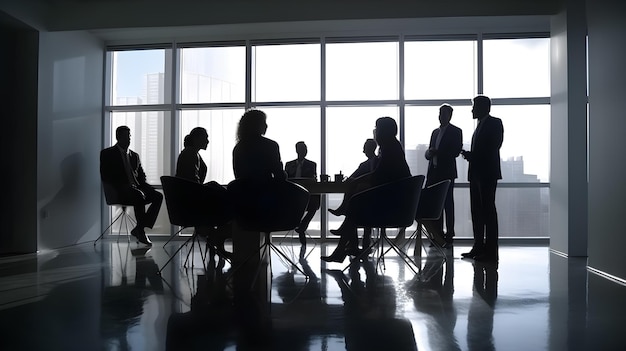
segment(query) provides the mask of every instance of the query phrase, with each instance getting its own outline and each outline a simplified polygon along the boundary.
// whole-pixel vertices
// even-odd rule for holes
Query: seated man
[[[152,228],[157,218],[164,196],[146,182],[146,176],[140,162],[139,155],[130,149],[130,129],[126,126],[121,126],[116,129],[116,144],[101,151],[100,156],[100,170],[102,182],[111,185],[116,191],[121,203],[133,204],[138,226],[131,230],[131,235],[135,236],[138,241],[147,245],[153,245],[145,233],[144,228]],[[147,212],[145,208],[146,203],[150,205]]]
[[[316,179],[316,163],[305,158],[308,151],[306,144],[302,141],[298,141],[295,146],[298,159],[287,162],[285,166],[285,171],[287,175],[287,178],[309,178]],[[299,240],[302,245],[306,245],[306,231],[311,220],[320,207],[321,199],[320,195],[312,195],[311,194],[306,212],[299,225],[295,230],[299,235]]]

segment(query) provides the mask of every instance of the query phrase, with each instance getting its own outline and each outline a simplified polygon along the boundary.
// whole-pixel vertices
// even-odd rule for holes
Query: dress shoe
[[[340,207],[336,209],[329,209],[328,211],[332,214],[336,216],[342,216],[346,214],[344,209]]]
[[[461,256],[464,258],[470,258],[472,259],[479,255],[478,254],[475,250],[470,250],[470,251],[465,253],[461,253]]]
[[[338,248],[331,255],[327,256],[321,256],[321,260],[325,261],[326,262],[335,262],[342,263],[345,259],[347,255],[346,251]]]
[[[146,235],[144,230],[140,227],[136,227],[132,230],[131,231],[131,235],[135,237],[137,241],[146,245],[150,246],[153,244],[152,243]]]
[[[339,229],[332,229],[331,228],[330,233],[337,236],[341,236],[342,234],[341,230]]]

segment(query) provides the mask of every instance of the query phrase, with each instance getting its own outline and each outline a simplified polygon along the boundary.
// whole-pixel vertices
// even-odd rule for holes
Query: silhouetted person
[[[371,173],[377,167],[379,159],[375,152],[378,145],[374,139],[368,138],[365,142],[363,148],[363,152],[367,158],[367,160],[360,163],[356,170],[347,178],[347,182],[353,180],[368,173]],[[364,228],[364,233],[362,241],[362,246],[364,249],[370,246],[371,240],[371,228]]]
[[[470,195],[474,242],[472,249],[468,252],[461,255],[467,258],[473,258],[480,261],[498,261],[498,224],[495,200],[497,181],[502,178],[499,151],[503,141],[503,127],[501,119],[490,116],[491,100],[485,96],[478,96],[473,99],[473,119],[478,119],[478,123],[472,138],[471,151],[461,151],[462,156],[469,162],[468,177],[470,184]]]
[[[287,162],[285,166],[285,171],[287,175],[287,178],[311,178],[315,180],[317,176],[316,167],[317,167],[316,163],[305,158],[308,151],[306,144],[302,141],[298,141],[295,146],[297,155],[297,159]],[[302,245],[306,245],[306,231],[308,228],[310,222],[320,206],[321,199],[321,195],[311,195],[309,201],[306,212],[299,225],[295,230],[299,235],[299,240]]]
[[[164,196],[146,182],[146,177],[137,153],[129,149],[130,143],[130,129],[126,126],[121,126],[116,129],[117,143],[111,147],[102,150],[100,154],[100,170],[102,182],[109,184],[114,187],[121,202],[133,205],[137,221],[137,226],[131,230],[131,234],[136,237],[138,241],[148,245],[153,245],[145,233],[144,228],[152,228],[157,218]],[[145,205],[150,204],[146,212]]]
[[[353,180],[368,173],[370,173],[374,171],[378,165],[379,159],[375,153],[376,149],[378,145],[375,140],[370,138],[366,140],[363,146],[363,152],[367,158],[367,160],[360,163],[356,170],[346,179],[349,180]]]
[[[417,278],[416,287],[412,295],[416,310],[423,313],[429,314],[433,322],[427,324],[426,329],[433,348],[444,350],[461,350],[454,333],[457,320],[457,313],[453,298],[454,292],[454,259],[444,259],[437,250],[431,248],[427,250],[426,263]],[[452,253],[447,257],[453,257]]]
[[[409,168],[406,162],[404,151],[400,143],[396,138],[397,130],[397,125],[394,119],[390,117],[382,117],[377,119],[374,133],[375,139],[380,148],[379,155],[380,159],[378,165],[373,172],[354,179],[349,182],[349,189],[347,190],[342,203],[336,210],[328,210],[335,215],[345,215],[347,210],[348,203],[354,194],[365,189],[411,176]],[[348,254],[356,256],[362,253],[358,250],[357,243],[357,228],[351,217],[347,216],[339,229],[330,232],[341,236],[337,247],[330,256],[322,256],[322,260],[329,262],[342,262]]]
[[[444,180],[451,180],[445,200],[443,212],[439,219],[428,224],[433,227],[432,233],[438,236],[438,240],[443,241],[445,237],[445,243],[451,244],[455,235],[454,224],[455,220],[454,211],[454,184],[457,177],[456,157],[458,157],[462,148],[462,130],[450,123],[454,109],[448,104],[442,104],[439,110],[439,115],[440,127],[432,131],[429,148],[425,153],[425,157],[429,162],[426,180],[426,186],[431,185]],[[445,217],[446,232],[443,231],[444,217]]]
[[[244,113],[240,120],[237,132],[237,143],[233,150],[233,165],[234,175],[236,179],[245,179],[257,181],[263,181],[273,179],[285,179],[287,174],[283,171],[282,162],[280,156],[279,145],[274,141],[264,137],[264,135],[267,129],[266,114],[260,110],[253,109]]]
[[[325,272],[333,277],[341,291],[342,299],[344,303],[345,337],[345,349],[349,351],[372,350],[398,350],[417,351],[413,329],[409,320],[396,318],[397,303],[396,298],[397,294],[392,280],[389,276],[379,275],[373,262],[368,260],[361,262],[350,267],[348,277],[341,270],[326,270]],[[365,272],[365,282],[361,276],[361,269]]]
[[[211,194],[221,194],[222,203],[225,205],[227,201],[226,189],[221,185],[214,181],[204,183],[207,173],[207,168],[206,164],[199,153],[200,150],[206,150],[209,143],[208,134],[205,128],[200,127],[196,127],[184,138],[184,148],[179,155],[176,168],[176,177],[183,178],[201,184],[211,189]],[[212,227],[196,227],[195,229],[198,234],[207,238],[207,240],[217,251],[219,257],[230,258],[232,253],[225,251],[224,244],[225,240],[232,237],[232,229],[230,223],[216,228]],[[212,256],[216,252],[212,252]],[[197,205],[202,207],[202,204]]]
[[[468,321],[467,342],[469,350],[484,351],[495,350],[493,336],[493,332],[495,305],[497,297],[498,279],[497,265],[492,263],[473,263],[474,270],[473,293],[468,312]]]

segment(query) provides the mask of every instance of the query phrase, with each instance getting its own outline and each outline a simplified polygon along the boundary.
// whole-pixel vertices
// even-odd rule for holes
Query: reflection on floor
[[[553,254],[544,246],[500,246],[500,265],[474,263],[459,256],[468,249],[460,245],[446,251],[447,259],[427,248],[421,261],[421,272],[417,276],[394,254],[385,255],[384,266],[370,260],[346,269],[348,262],[328,264],[320,262],[320,256],[333,250],[333,244],[310,243],[305,249],[296,243],[284,242],[278,246],[308,277],[286,264],[286,260],[273,253],[271,265],[271,278],[266,281],[262,273],[253,281],[237,281],[228,262],[208,262],[209,268],[204,270],[200,252],[194,250],[185,269],[188,250],[184,248],[160,275],[156,274],[180,243],[172,242],[165,248],[158,241],[151,250],[132,243],[105,240],[94,247],[91,243],[35,255],[0,259],[0,350],[373,350],[622,350],[626,287],[587,272],[584,259],[569,259]]]

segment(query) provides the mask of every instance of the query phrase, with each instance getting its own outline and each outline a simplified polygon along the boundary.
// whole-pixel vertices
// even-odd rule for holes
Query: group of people
[[[426,178],[427,186],[443,180],[451,180],[441,218],[430,225],[442,246],[452,245],[454,235],[454,181],[457,177],[456,158],[460,155],[469,162],[468,177],[470,184],[470,195],[474,242],[472,249],[461,256],[484,261],[498,261],[498,227],[495,197],[497,182],[501,177],[499,150],[503,140],[503,128],[501,120],[490,115],[491,101],[488,97],[480,95],[473,99],[472,116],[479,121],[472,137],[471,150],[462,150],[462,130],[450,123],[453,111],[451,105],[443,104],[439,110],[440,126],[432,132],[429,147],[424,156],[429,162]],[[330,232],[340,236],[339,243],[331,255],[321,257],[326,262],[342,262],[348,256],[359,256],[363,251],[358,246],[357,227],[347,211],[351,197],[358,192],[374,186],[411,176],[403,148],[397,138],[398,126],[392,117],[381,117],[375,121],[374,139],[367,139],[362,149],[367,158],[346,180],[348,187],[340,207],[328,211],[337,216],[346,216],[340,227]],[[250,179],[261,181],[273,179],[284,180],[291,178],[317,178],[316,162],[306,159],[307,147],[303,141],[296,143],[297,159],[287,162],[283,168],[278,143],[264,136],[268,126],[265,113],[257,108],[245,112],[239,121],[236,145],[233,150],[233,170],[236,179]],[[116,129],[117,144],[101,151],[101,176],[103,182],[113,186],[125,203],[133,203],[138,225],[130,232],[140,242],[151,245],[144,228],[153,228],[164,196],[148,184],[138,154],[130,149],[130,130],[126,125]],[[177,159],[176,176],[225,192],[225,187],[213,181],[204,184],[208,167],[198,152],[209,145],[208,133],[204,128],[196,127],[185,137],[184,148]],[[305,213],[296,230],[301,244],[306,244],[306,231],[311,220],[320,206],[320,195],[312,195]],[[230,234],[230,228],[195,228],[199,232],[213,239],[219,255],[226,256],[230,254],[224,250],[224,242]],[[364,248],[369,247],[370,231],[366,228],[362,244]]]

